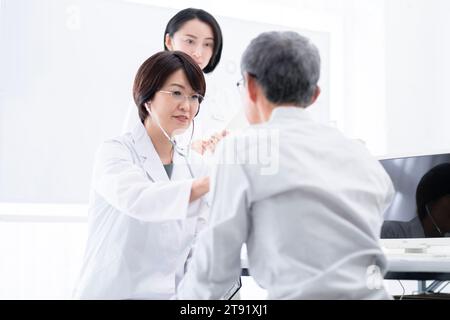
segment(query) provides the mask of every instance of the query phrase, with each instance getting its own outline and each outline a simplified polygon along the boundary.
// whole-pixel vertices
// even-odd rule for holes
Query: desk
[[[424,238],[422,239],[381,239],[381,244],[388,260],[388,271],[384,279],[407,280],[418,280],[418,293],[433,292],[439,288],[444,282],[450,280],[450,238]],[[428,287],[426,284],[426,280],[434,280]]]
[[[388,272],[397,273],[429,273],[450,274],[450,238],[433,238],[431,239],[381,239],[381,244],[389,263]]]

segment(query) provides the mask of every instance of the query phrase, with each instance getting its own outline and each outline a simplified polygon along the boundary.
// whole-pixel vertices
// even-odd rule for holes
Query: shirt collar
[[[291,118],[300,119],[305,119],[310,120],[311,118],[308,111],[304,108],[296,106],[279,106],[274,108],[270,117],[269,122],[276,121],[282,119],[293,119]]]

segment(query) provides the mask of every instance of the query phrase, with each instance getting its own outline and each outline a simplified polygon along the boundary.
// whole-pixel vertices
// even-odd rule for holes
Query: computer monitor
[[[450,163],[450,151],[447,152],[417,155],[410,155],[394,157],[385,157],[379,160],[391,178],[396,191],[393,201],[391,205],[384,214],[384,231],[382,230],[381,238],[419,238],[418,233],[410,230],[416,229],[420,229],[421,225],[411,227],[410,225],[394,223],[396,230],[398,226],[405,233],[400,232],[401,236],[394,236],[390,233],[386,231],[386,226],[391,227],[392,223],[387,221],[399,221],[406,222],[411,221],[418,216],[416,205],[416,190],[420,180],[431,168],[443,163]],[[440,228],[434,222],[430,220],[434,228]],[[420,219],[416,219],[416,222],[422,223]]]

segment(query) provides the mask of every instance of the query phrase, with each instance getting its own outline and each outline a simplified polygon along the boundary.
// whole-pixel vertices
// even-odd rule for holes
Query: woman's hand
[[[209,177],[205,177],[203,178],[195,179],[192,184],[190,197],[189,201],[190,203],[198,199],[204,195],[209,192]]]
[[[219,141],[225,137],[229,132],[225,130],[221,132],[216,133],[206,140],[199,140],[192,143],[192,148],[199,153],[203,155],[206,151],[211,151],[209,152],[214,153],[216,147]]]
[[[202,155],[203,155],[206,150],[206,142],[203,140],[198,140],[193,142],[192,141],[191,147],[193,150]]]

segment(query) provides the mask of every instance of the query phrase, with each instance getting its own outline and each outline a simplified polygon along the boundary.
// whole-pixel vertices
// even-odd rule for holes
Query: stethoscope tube
[[[170,137],[161,125],[157,117],[154,117],[147,104],[148,103],[145,103],[145,107],[150,116],[154,119],[156,123],[162,132],[172,145],[175,152],[179,155],[184,158],[189,171],[192,178],[194,178],[194,175],[190,164],[189,163],[188,159],[190,150],[189,145],[190,147],[193,135],[194,126],[192,127],[192,131],[188,146],[186,149],[179,147],[175,139]]]

